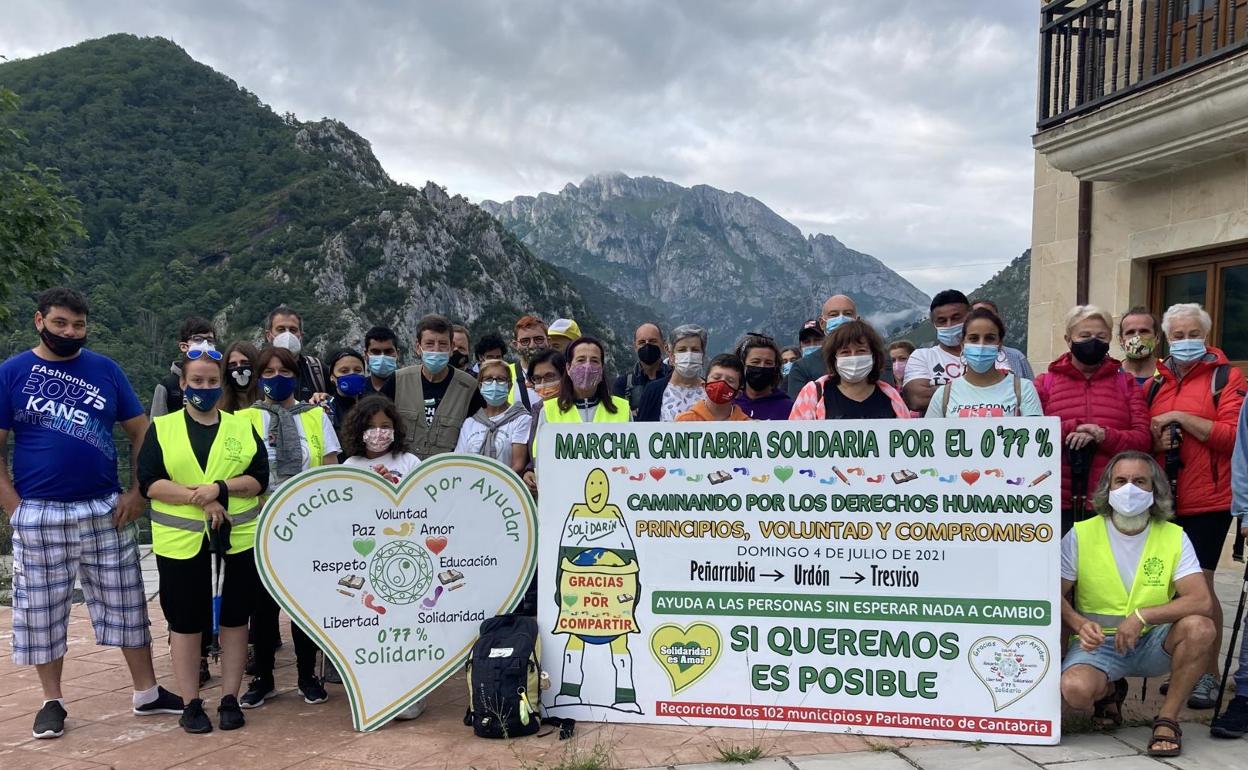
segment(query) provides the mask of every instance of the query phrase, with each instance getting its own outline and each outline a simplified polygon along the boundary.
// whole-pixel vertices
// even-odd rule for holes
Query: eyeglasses
[[[562,379],[559,375],[553,374],[545,377],[535,378],[532,381],[534,385],[538,386],[559,384]]]
[[[516,343],[518,347],[528,347],[545,345],[547,341],[547,337],[544,335],[538,335],[538,336],[519,338],[516,339]]]
[[[186,351],[186,358],[190,361],[194,361],[206,356],[214,361],[221,361],[223,356],[220,352],[214,349],[209,349],[197,348]]]
[[[505,378],[490,377],[482,379],[481,384],[500,384],[504,385],[511,384],[509,380]]]

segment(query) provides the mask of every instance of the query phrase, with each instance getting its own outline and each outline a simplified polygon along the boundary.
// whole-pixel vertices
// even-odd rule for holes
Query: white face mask
[[[674,368],[681,376],[687,378],[700,377],[702,373],[703,357],[703,353],[695,351],[676,352]]]
[[[851,384],[855,384],[864,380],[871,371],[874,364],[874,357],[870,355],[861,355],[857,356],[837,357],[835,363],[836,369],[842,380]]]
[[[287,330],[276,335],[273,340],[273,346],[284,348],[290,351],[293,355],[298,356],[301,351],[301,340],[295,335]]]
[[[1128,482],[1122,486],[1108,492],[1108,502],[1113,511],[1121,517],[1132,518],[1142,515],[1150,510],[1154,501],[1153,493],[1142,489]]]

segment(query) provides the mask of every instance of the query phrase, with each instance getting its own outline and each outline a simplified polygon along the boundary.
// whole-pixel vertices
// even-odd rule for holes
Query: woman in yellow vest
[[[270,346],[261,351],[256,361],[262,398],[248,412],[266,448],[271,472],[271,482],[265,491],[270,494],[296,474],[313,467],[338,463],[337,455],[341,448],[327,411],[322,407],[296,401],[298,363],[294,355],[286,349]],[[245,709],[258,708],[276,694],[273,672],[279,635],[277,603],[265,592],[257,602],[253,615],[254,675],[239,704]],[[292,623],[290,629],[296,656],[298,690],[308,704],[324,703],[328,698],[328,693],[315,673],[317,647],[305,633]]]
[[[240,729],[245,721],[237,700],[246,658],[248,620],[255,598],[266,594],[256,571],[252,549],[260,506],[258,496],[269,480],[268,456],[248,417],[219,410],[223,376],[221,354],[211,349],[192,349],[185,354],[180,381],[184,396],[184,409],[156,418],[149,428],[138,459],[137,474],[143,494],[151,500],[152,540],[160,582],[160,603],[168,623],[174,675],[186,704],[180,723],[188,733],[207,733],[213,729],[199,696],[201,636],[212,628],[212,595],[209,529],[228,540],[221,600],[219,636],[222,652],[222,697],[218,709],[221,730]]]
[[[569,344],[565,352],[566,368],[557,398],[547,399],[538,413],[535,436],[539,435],[544,425],[558,423],[621,423],[630,421],[630,408],[627,400],[611,394],[604,368],[604,347],[599,341],[591,337],[582,337]],[[534,475],[531,470],[525,474],[526,483]],[[532,444],[535,458],[537,451],[537,438]]]

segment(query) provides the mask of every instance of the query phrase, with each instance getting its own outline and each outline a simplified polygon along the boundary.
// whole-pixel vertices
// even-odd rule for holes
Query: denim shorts
[[[1088,665],[1103,672],[1111,682],[1126,677],[1155,677],[1168,674],[1172,668],[1171,655],[1164,650],[1164,645],[1172,624],[1163,624],[1152,628],[1138,639],[1135,648],[1124,655],[1118,653],[1115,647],[1115,636],[1107,635],[1105,641],[1096,649],[1090,652],[1084,650],[1077,639],[1072,641],[1062,667],[1063,672],[1075,665]]]

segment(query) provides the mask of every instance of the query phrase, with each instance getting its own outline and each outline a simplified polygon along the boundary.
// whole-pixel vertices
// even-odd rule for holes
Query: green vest
[[[231,479],[244,474],[257,451],[251,422],[244,416],[219,411],[219,428],[210,451],[206,469],[201,467],[191,447],[183,409],[155,418],[154,424],[166,471],[174,483],[190,486]],[[176,505],[152,499],[152,549],[157,555],[175,559],[190,559],[198,553],[209,525],[201,508],[192,504]],[[253,548],[256,523],[260,510],[257,498],[230,495],[227,508],[231,522],[230,555]]]
[[[1176,592],[1173,582],[1173,576],[1181,556],[1183,531],[1178,525],[1169,522],[1153,521],[1150,525],[1145,545],[1129,595],[1120,575],[1111,548],[1108,530],[1113,524],[1107,516],[1095,516],[1076,523],[1074,527],[1078,547],[1075,592],[1075,606],[1082,615],[1099,624],[1107,633],[1115,629],[1124,618],[1139,609],[1163,605],[1172,600]]]
[[[426,419],[420,365],[414,365],[399,370],[394,374],[395,388],[394,404],[403,421],[407,436],[407,451],[423,459],[439,454],[453,452],[458,441],[460,430],[465,420],[470,417],[468,411],[477,388],[477,381],[467,373],[455,368],[449,368],[450,383],[434,414],[432,423]]]
[[[325,442],[322,417],[324,413],[322,409],[310,409],[295,416],[302,422],[303,432],[309,447],[309,468],[322,465],[325,454]],[[264,415],[267,413],[260,409],[249,408],[239,412],[240,416],[248,412],[257,434],[266,440],[265,436]],[[276,468],[270,468],[271,473],[275,473]]]
[[[625,399],[612,395],[610,397],[616,409],[614,414],[605,409],[604,404],[600,402],[594,411],[593,423],[625,423],[630,422],[630,409],[629,402]],[[567,423],[578,424],[583,422],[578,408],[574,407],[565,412],[560,410],[557,397],[544,401],[543,408],[547,423]],[[532,454],[537,455],[536,436],[533,443]]]

